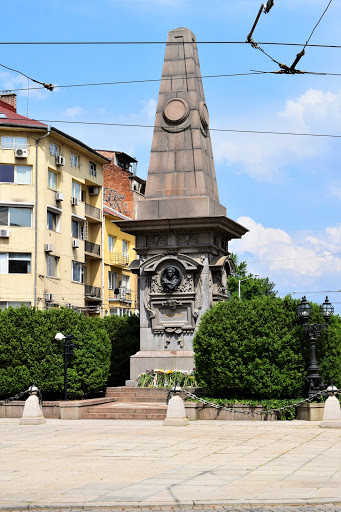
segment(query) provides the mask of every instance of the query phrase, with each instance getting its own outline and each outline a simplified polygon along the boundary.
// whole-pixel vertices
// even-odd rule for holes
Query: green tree
[[[246,261],[239,262],[237,255],[232,253],[231,256],[236,266],[236,273],[228,278],[228,286],[231,299],[238,298],[238,281],[246,279],[241,284],[241,300],[247,300],[259,296],[276,296],[277,292],[274,290],[275,284],[270,281],[268,277],[264,278],[256,278],[253,274],[248,272]]]

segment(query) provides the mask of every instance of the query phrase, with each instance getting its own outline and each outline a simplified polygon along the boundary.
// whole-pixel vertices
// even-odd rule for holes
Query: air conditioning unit
[[[64,199],[64,194],[60,192],[56,192],[55,198],[57,202],[59,201],[63,201]]]
[[[49,243],[45,243],[45,252],[52,252],[53,250],[53,244]]]
[[[126,299],[126,288],[122,287],[124,288],[120,288],[119,291],[119,299],[123,300]]]
[[[0,229],[0,237],[7,238],[10,236],[10,230],[8,229]]]
[[[91,314],[99,314],[100,312],[100,307],[98,306],[96,307],[89,307],[88,312]]]
[[[79,239],[74,239],[72,242],[72,247],[75,248],[79,248],[80,246],[80,244]]]
[[[64,157],[61,155],[56,155],[56,165],[59,166],[65,166],[65,157]]]
[[[72,197],[71,200],[71,204],[74,205],[78,205],[78,198],[76,197]]]
[[[47,293],[46,292],[45,297],[46,302],[52,302],[53,300],[53,294],[51,293]]]
[[[28,156],[28,149],[26,148],[16,148],[15,151],[15,157],[18,158],[27,158]]]
[[[99,195],[99,187],[89,187],[89,195],[92,196]]]

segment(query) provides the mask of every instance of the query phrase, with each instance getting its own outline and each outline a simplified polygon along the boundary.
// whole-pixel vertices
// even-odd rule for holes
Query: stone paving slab
[[[321,429],[318,422],[293,421],[289,422],[213,421],[198,421],[184,427],[164,427],[160,421],[90,420],[69,421],[65,420],[47,420],[46,425],[19,425],[18,419],[0,419],[0,509],[65,512],[99,512],[112,510],[119,512],[294,512],[341,512],[341,429]]]

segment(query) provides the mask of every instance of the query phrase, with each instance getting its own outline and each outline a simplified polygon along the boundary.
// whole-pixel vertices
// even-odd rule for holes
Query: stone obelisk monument
[[[135,380],[141,372],[158,368],[192,370],[194,366],[192,340],[201,315],[214,304],[227,298],[227,278],[234,270],[234,265],[228,254],[228,241],[242,236],[248,230],[225,216],[226,210],[219,201],[209,129],[209,116],[204,95],[195,36],[188,28],[180,28],[169,32],[157,108],[145,197],[137,203],[136,220],[117,222],[122,230],[136,236],[136,252],[140,258],[131,264],[131,270],[139,275],[140,309],[140,351],[131,357],[131,380]]]

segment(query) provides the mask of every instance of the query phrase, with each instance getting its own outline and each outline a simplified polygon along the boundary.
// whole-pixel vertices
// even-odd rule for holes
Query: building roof
[[[47,125],[35,120],[33,120],[24,116],[19,115],[16,111],[14,107],[4,101],[0,100],[0,113],[5,114],[6,118],[0,116],[0,125],[13,126],[19,126],[36,127],[47,128]]]
[[[116,210],[105,205],[103,205],[103,214],[105,215],[109,215],[114,216],[120,218],[124,220],[131,220],[131,217],[129,217]]]
[[[48,125],[32,119],[19,115],[14,107],[4,101],[0,100],[0,126],[13,127],[39,128],[48,131]],[[64,137],[87,150],[96,156],[103,161],[110,162],[110,159],[99,153],[81,141],[75,138],[56,128],[52,127],[51,132],[59,135],[60,136]],[[1,114],[3,114],[7,117],[2,117]]]
[[[124,152],[120,151],[112,150],[107,150],[97,149],[97,151],[101,153],[101,152],[106,153],[120,155],[128,161],[131,162],[136,163],[139,161]]]

